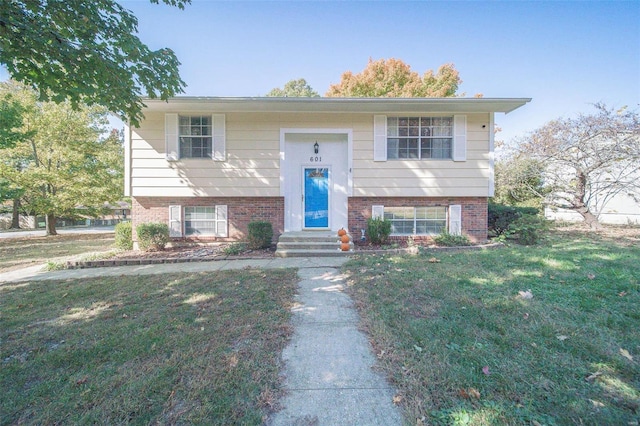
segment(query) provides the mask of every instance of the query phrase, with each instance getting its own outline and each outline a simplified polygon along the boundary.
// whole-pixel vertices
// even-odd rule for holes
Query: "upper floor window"
[[[212,132],[212,116],[187,116],[179,115],[179,140],[180,158],[211,158],[212,154],[213,139]]]
[[[387,159],[451,159],[453,143],[453,117],[387,117]]]

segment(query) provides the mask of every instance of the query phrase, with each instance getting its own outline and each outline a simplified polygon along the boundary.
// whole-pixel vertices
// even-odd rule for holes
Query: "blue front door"
[[[304,228],[329,228],[329,172],[328,168],[304,168]]]

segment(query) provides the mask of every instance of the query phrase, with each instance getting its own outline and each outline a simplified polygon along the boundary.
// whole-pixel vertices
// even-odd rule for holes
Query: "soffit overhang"
[[[142,100],[147,107],[143,111],[158,112],[178,112],[182,113],[208,111],[215,113],[254,112],[289,113],[372,113],[377,114],[408,113],[509,113],[531,101],[531,98],[287,98],[265,97],[194,97],[185,96],[171,98],[167,101],[146,98]]]

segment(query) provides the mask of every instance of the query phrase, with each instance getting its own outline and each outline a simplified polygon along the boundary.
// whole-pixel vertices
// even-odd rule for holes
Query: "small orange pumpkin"
[[[342,237],[343,236],[347,234],[346,230],[343,228],[341,228],[338,232],[338,236]]]
[[[345,234],[341,236],[341,242],[344,243],[349,243],[350,239],[349,235]]]
[[[341,246],[341,250],[344,251],[349,251],[350,249],[350,244],[348,243],[342,243]]]

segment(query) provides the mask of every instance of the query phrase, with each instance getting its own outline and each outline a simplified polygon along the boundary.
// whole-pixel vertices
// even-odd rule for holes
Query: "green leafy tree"
[[[116,202],[122,195],[123,158],[122,135],[115,130],[106,136],[104,130],[107,123],[107,112],[103,107],[78,105],[74,109],[70,103],[38,102],[35,93],[25,90],[20,94],[29,112],[23,118],[23,128],[28,137],[16,143],[13,148],[5,148],[0,163],[0,178],[13,188],[21,191],[23,209],[46,217],[47,235],[56,235],[55,221],[58,216],[72,217],[80,215],[93,216],[101,213],[105,202]]]
[[[391,58],[374,61],[370,58],[367,66],[361,73],[355,74],[348,70],[342,74],[340,83],[331,85],[325,96],[330,97],[447,97],[456,96],[456,92],[461,82],[459,75],[453,64],[443,64],[435,74],[432,70],[427,71],[422,77],[409,66],[401,60]]]
[[[581,215],[586,224],[595,229],[601,228],[598,218],[601,209],[612,198],[621,193],[640,199],[640,173],[638,167],[640,163],[640,116],[635,112],[622,108],[617,111],[602,104],[595,104],[595,112],[588,114],[581,114],[575,118],[553,120],[533,132],[521,141],[517,147],[518,155],[527,157],[541,169],[542,181],[545,189],[544,198],[545,205],[571,210]]]
[[[22,126],[22,119],[24,111],[24,107],[10,94],[5,94],[0,100],[0,149],[8,147],[13,147],[17,141],[18,141],[25,136],[20,129]]]
[[[534,207],[540,209],[542,208],[544,198],[550,190],[544,186],[543,177],[544,166],[538,161],[523,155],[517,155],[504,158],[500,158],[495,165],[495,196],[493,201],[500,204],[519,207]]]
[[[283,88],[275,88],[265,95],[268,97],[318,97],[320,96],[307,82],[304,78],[302,78],[295,80],[291,80],[285,84]]]
[[[152,51],[136,36],[138,21],[132,13],[113,0],[72,1],[66,0],[3,0],[0,4],[0,64],[4,64],[13,78],[38,90],[41,99],[62,102],[68,99],[75,108],[81,104],[100,105],[135,124],[142,118],[142,107],[141,94],[154,98],[166,99],[182,91],[185,83],[180,79],[178,69],[180,64],[172,50],[165,48]],[[162,0],[167,4],[183,9],[191,0]],[[150,0],[156,4],[160,0]]]

